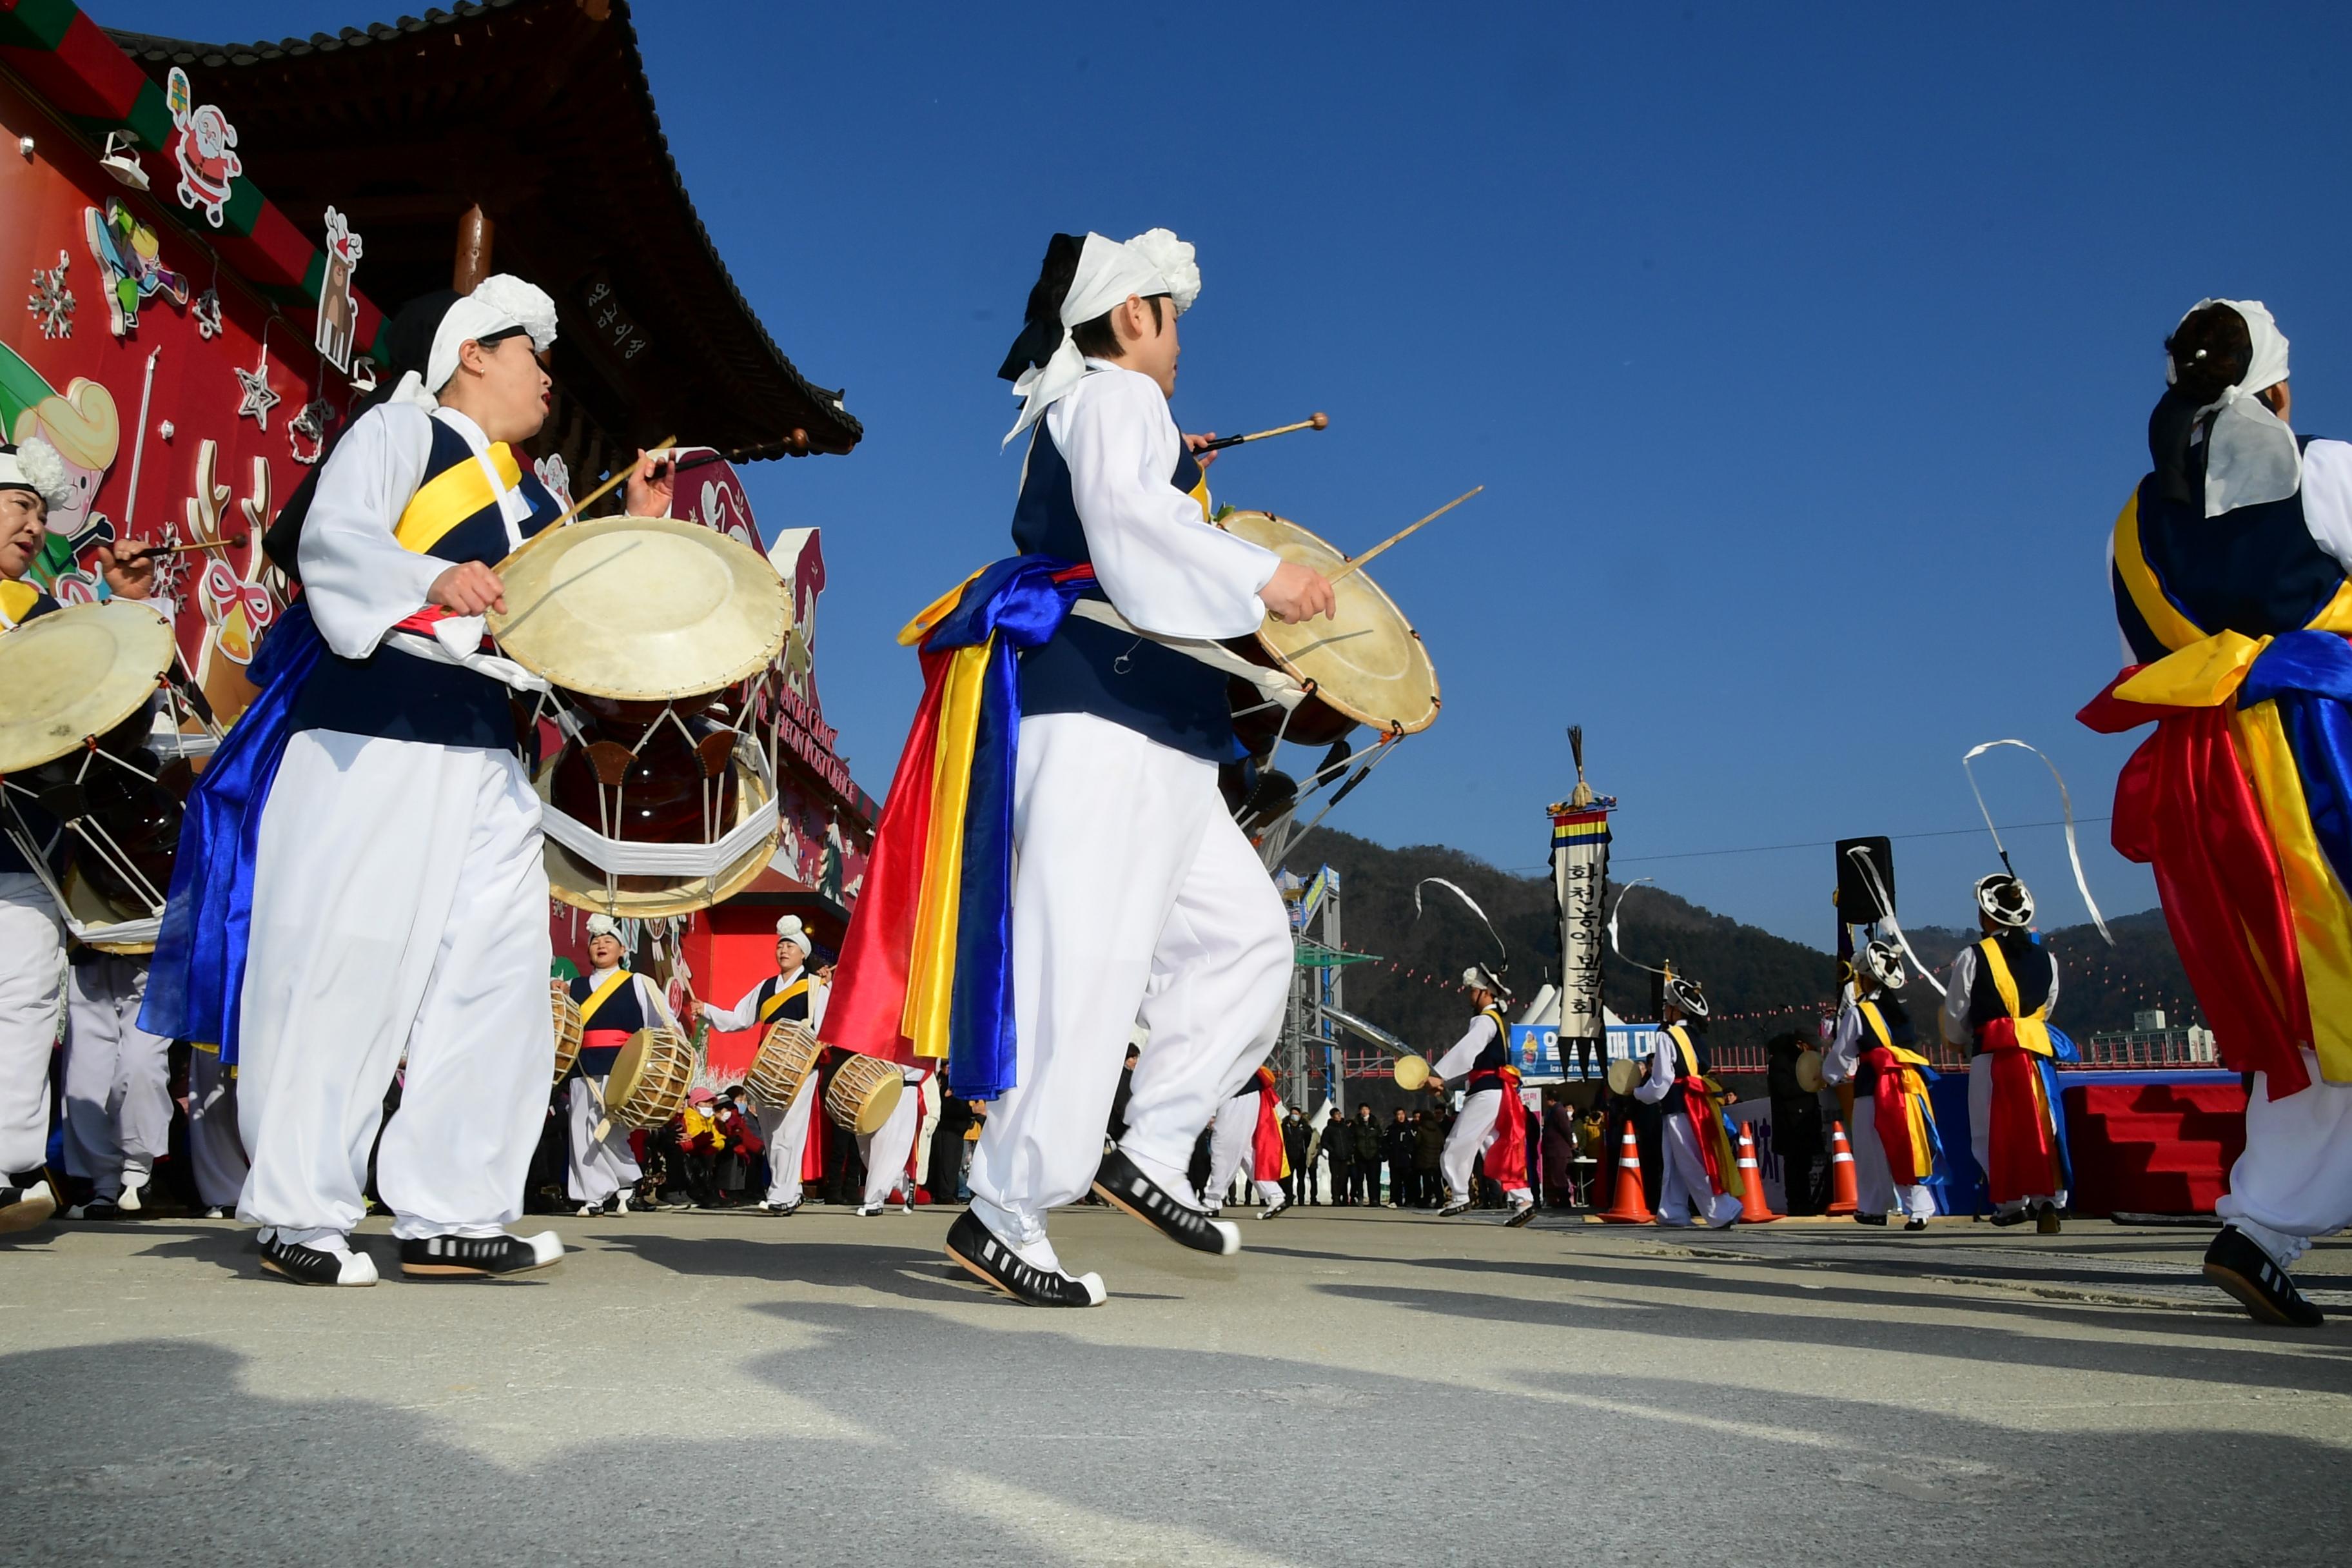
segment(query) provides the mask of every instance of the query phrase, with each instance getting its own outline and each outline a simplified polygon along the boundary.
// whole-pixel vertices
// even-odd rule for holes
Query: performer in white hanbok
[[[1428,1087],[1443,1091],[1448,1084],[1460,1082],[1465,1097],[1440,1155],[1447,1192],[1438,1217],[1454,1217],[1474,1206],[1473,1167],[1484,1155],[1486,1175],[1503,1188],[1510,1206],[1507,1226],[1526,1226],[1536,1211],[1528,1177],[1524,1106],[1519,1092],[1520,1075],[1508,1058],[1509,1027],[1500,1005],[1505,993],[1500,980],[1480,964],[1465,971],[1461,982],[1470,989],[1476,1011],[1463,1037],[1432,1065]]]
[[[926,1068],[903,1068],[903,1090],[891,1114],[873,1134],[859,1134],[858,1145],[866,1173],[859,1216],[869,1217],[880,1215],[896,1196],[904,1214],[913,1213],[916,1181],[909,1166],[919,1129],[923,1119],[925,1089],[934,1076]]]
[[[412,305],[393,326],[397,382],[351,426],[320,468],[290,552],[305,592],[263,643],[269,680],[198,786],[225,788],[272,733],[284,752],[261,795],[236,1026],[222,1044],[236,1053],[241,1126],[252,1161],[239,1215],[259,1228],[264,1270],[308,1285],[370,1285],[375,1267],[350,1246],[386,1087],[404,1057],[402,1102],[377,1147],[376,1186],[393,1214],[404,1273],[431,1279],[499,1276],[556,1264],[563,1251],[555,1235],[510,1236],[542,1118],[554,1047],[546,990],[551,953],[539,803],[520,759],[509,689],[534,689],[536,679],[485,649],[482,616],[505,602],[494,564],[559,515],[561,507],[513,449],[543,425],[551,385],[539,360],[556,334],[553,303],[536,287],[501,274],[463,297],[445,294]],[[629,479],[627,510],[643,516],[667,510],[667,470],[643,459]],[[184,833],[173,903],[202,897],[180,874],[193,864]],[[174,932],[168,915],[158,968]]]
[[[600,1139],[595,1130],[605,1118],[604,1089],[617,1057],[637,1031],[666,1025],[667,1016],[650,981],[621,966],[626,955],[616,921],[601,913],[589,916],[586,927],[591,972],[572,979],[568,987],[583,1020],[582,1047],[568,1086],[569,1141],[568,1190],[582,1217],[604,1212],[628,1213],[634,1188],[643,1175],[629,1141],[629,1129],[613,1122]]]
[[[142,1028],[137,1019],[148,976],[145,958],[77,949],[71,963],[68,994],[68,1036],[64,1068],[65,1153],[68,1173],[89,1184],[89,1195],[71,1215],[78,1218],[106,1218],[142,1212],[155,1163],[168,1152],[173,1107],[170,1090],[169,1040]]]
[[[0,1234],[29,1228],[49,1218],[59,1205],[59,1194],[45,1166],[50,1118],[49,1068],[60,1016],[60,994],[65,983],[65,928],[46,887],[12,840],[0,836]],[[64,460],[55,449],[36,437],[17,448],[0,444],[0,635],[59,607],[52,597],[26,578],[45,546],[47,510],[70,503],[75,492]],[[156,569],[144,546],[126,545],[99,552],[109,591],[125,599],[148,597]]]
[[[1178,319],[1200,289],[1192,247],[1158,229],[1124,243],[1097,235],[1055,237],[1025,312],[1028,325],[1002,370],[1024,401],[1011,439],[1030,436],[1012,529],[1016,549],[1091,573],[1088,589],[1144,636],[1076,615],[1021,658],[1010,943],[1018,1082],[993,1103],[971,1169],[971,1207],[950,1232],[948,1252],[982,1279],[1034,1305],[1090,1305],[1105,1298],[1099,1278],[1068,1276],[1046,1237],[1047,1212],[1094,1190],[1181,1244],[1219,1254],[1239,1247],[1238,1228],[1203,1215],[1185,1174],[1192,1146],[1215,1110],[1273,1047],[1288,982],[1292,944],[1282,900],[1218,794],[1217,768],[1238,758],[1223,674],[1152,639],[1244,637],[1272,614],[1292,621],[1333,611],[1332,586],[1318,574],[1210,525],[1205,480],[1168,409],[1177,379]],[[1129,1034],[1139,1018],[1148,1028],[1118,1147],[1104,1153],[1103,1134]]]
[[[1907,982],[1899,953],[1890,942],[1872,941],[1855,961],[1857,994],[1841,1006],[1822,1070],[1829,1084],[1854,1083],[1853,1144],[1857,1188],[1857,1222],[1885,1226],[1889,1212],[1901,1212],[1907,1230],[1923,1230],[1937,1210],[1934,1195],[1923,1178],[1933,1173],[1931,1117],[1927,1111],[1920,1073],[1926,1059],[1914,1049],[1915,1031],[1894,993]]]
[[[234,1215],[249,1168],[241,1142],[236,1118],[234,1069],[223,1068],[216,1047],[192,1044],[189,1060],[186,1106],[191,1173],[198,1198],[200,1218],[225,1218]]]
[[[1738,1219],[1742,1202],[1731,1184],[1739,1179],[1723,1127],[1703,1027],[1711,1009],[1698,984],[1678,975],[1665,978],[1661,1028],[1649,1075],[1633,1090],[1637,1100],[1662,1106],[1661,1147],[1664,1168],[1656,1219],[1662,1226],[1686,1226],[1696,1221],[1711,1228],[1727,1228]]]
[[[800,1021],[814,1032],[822,1027],[828,988],[806,968],[814,943],[799,916],[787,914],[776,924],[776,973],[745,994],[731,1009],[721,1009],[707,1002],[697,1003],[698,1012],[717,1031],[730,1032],[756,1026],[763,1030],[778,1019]],[[770,1169],[770,1184],[761,1210],[772,1215],[789,1215],[803,1205],[803,1168],[810,1117],[818,1096],[820,1073],[814,1068],[804,1075],[788,1105],[760,1105],[757,1110]]]
[[[1241,1089],[1219,1107],[1212,1131],[1210,1180],[1202,1194],[1204,1207],[1213,1216],[1218,1212],[1235,1175],[1246,1168],[1263,1207],[1258,1216],[1263,1221],[1276,1217],[1291,1204],[1283,1182],[1289,1173],[1281,1131],[1282,1108],[1273,1070],[1262,1064],[1255,1069]]]

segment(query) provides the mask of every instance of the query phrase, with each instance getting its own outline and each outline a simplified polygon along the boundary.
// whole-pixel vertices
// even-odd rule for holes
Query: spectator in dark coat
[[[1360,1201],[1376,1207],[1381,1200],[1381,1163],[1384,1156],[1383,1133],[1369,1102],[1359,1105],[1356,1119],[1349,1123],[1348,1130],[1354,1137],[1351,1148],[1352,1179]]]
[[[1577,1142],[1574,1108],[1554,1089],[1546,1092],[1541,1141],[1545,1201],[1554,1207],[1570,1207],[1573,1200],[1570,1184]]]
[[[1818,1215],[1827,1207],[1828,1163],[1821,1094],[1805,1092],[1797,1083],[1796,1062],[1809,1044],[1801,1034],[1792,1032],[1775,1037],[1767,1043],[1767,1088],[1772,1109],[1771,1148],[1780,1163],[1786,1212],[1791,1215]]]
[[[1333,1205],[1340,1207],[1351,1204],[1353,1133],[1350,1123],[1337,1114],[1327,1120],[1319,1138],[1321,1152],[1328,1165]]]
[[[964,1134],[974,1120],[971,1102],[943,1090],[940,1121],[933,1133],[926,1185],[933,1203],[942,1205],[958,1201],[965,1147]]]
[[[1389,1177],[1390,1205],[1400,1208],[1408,1207],[1412,1198],[1412,1172],[1417,1142],[1406,1110],[1401,1107],[1394,1110],[1391,1123],[1383,1131],[1383,1152]]]
[[[1286,1154],[1290,1170],[1285,1183],[1288,1202],[1314,1204],[1316,1186],[1313,1165],[1309,1156],[1311,1131],[1304,1113],[1294,1108],[1285,1119],[1282,1129]]]
[[[1424,1110],[1414,1114],[1414,1201],[1417,1206],[1434,1208],[1442,1204],[1442,1154],[1446,1135],[1438,1110]]]

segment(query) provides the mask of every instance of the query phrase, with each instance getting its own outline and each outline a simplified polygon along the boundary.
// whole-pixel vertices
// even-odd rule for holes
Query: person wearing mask
[[[65,931],[61,917],[41,878],[11,839],[0,836],[0,1234],[28,1229],[49,1219],[62,1197],[46,1165],[50,1113],[49,1075],[65,963]],[[0,636],[59,607],[52,597],[26,579],[46,544],[48,510],[68,506],[76,494],[62,455],[36,437],[15,447],[0,443]],[[157,567],[146,546],[126,543],[99,553],[109,592],[125,599],[144,599],[151,595]],[[121,1018],[112,972],[100,976],[91,1020]],[[101,1153],[118,1186],[138,1155]],[[142,1072],[138,1107],[152,1110],[144,1087],[152,1074]],[[101,1150],[121,1147],[110,1131],[101,1139],[89,1128]],[[121,1056],[101,1044],[89,1052],[89,1060]],[[131,1053],[142,1068],[146,1056],[143,1039]]]
[[[1506,994],[1500,980],[1482,965],[1472,965],[1462,977],[1476,1009],[1464,1035],[1433,1066],[1427,1088],[1442,1094],[1449,1084],[1459,1082],[1465,1097],[1440,1157],[1447,1194],[1439,1217],[1458,1215],[1475,1205],[1472,1167],[1483,1158],[1486,1175],[1501,1188],[1510,1211],[1505,1224],[1524,1226],[1533,1216],[1535,1206],[1527,1174],[1526,1123],[1519,1090],[1520,1076],[1508,1056],[1509,1028],[1500,1004]]]
[[[824,1025],[828,988],[806,968],[814,943],[798,916],[787,914],[777,922],[774,953],[777,971],[744,994],[732,1008],[721,1009],[707,1002],[697,1003],[697,1009],[716,1031],[731,1032],[757,1026],[764,1031],[776,1020],[798,1021],[815,1032]],[[820,1096],[820,1070],[813,1064],[786,1106],[759,1106],[760,1138],[767,1152],[770,1178],[761,1210],[770,1215],[787,1216],[802,1207],[805,1142],[814,1104]]]
[[[722,1128],[714,1093],[707,1088],[693,1089],[679,1119],[679,1142],[685,1171],[685,1184],[693,1206],[715,1210],[719,1205],[714,1179],[717,1161],[726,1147],[726,1135]]]

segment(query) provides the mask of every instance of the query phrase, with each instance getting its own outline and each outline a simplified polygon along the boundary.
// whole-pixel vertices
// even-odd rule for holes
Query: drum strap
[[[548,803],[542,806],[542,828],[546,836],[610,877],[639,876],[716,878],[778,829],[778,802],[772,795],[751,811],[744,820],[716,842],[673,844],[616,839],[605,836]]]
[[[1296,708],[1307,696],[1305,687],[1295,678],[1282,671],[1255,664],[1214,640],[1160,637],[1137,628],[1105,600],[1081,599],[1072,605],[1068,613],[1160,644],[1254,686],[1263,697],[1288,710]]]
[[[633,977],[632,973],[625,969],[617,969],[593,989],[588,998],[580,1005],[580,1016],[583,1029],[604,1003]]]

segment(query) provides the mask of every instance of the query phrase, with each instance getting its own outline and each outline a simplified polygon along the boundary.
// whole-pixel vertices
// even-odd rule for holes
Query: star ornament
[[[280,396],[269,388],[267,378],[268,363],[265,351],[257,356],[256,368],[249,372],[240,367],[232,367],[241,388],[241,396],[236,416],[253,416],[261,430],[267,431],[269,410],[281,401]]]

